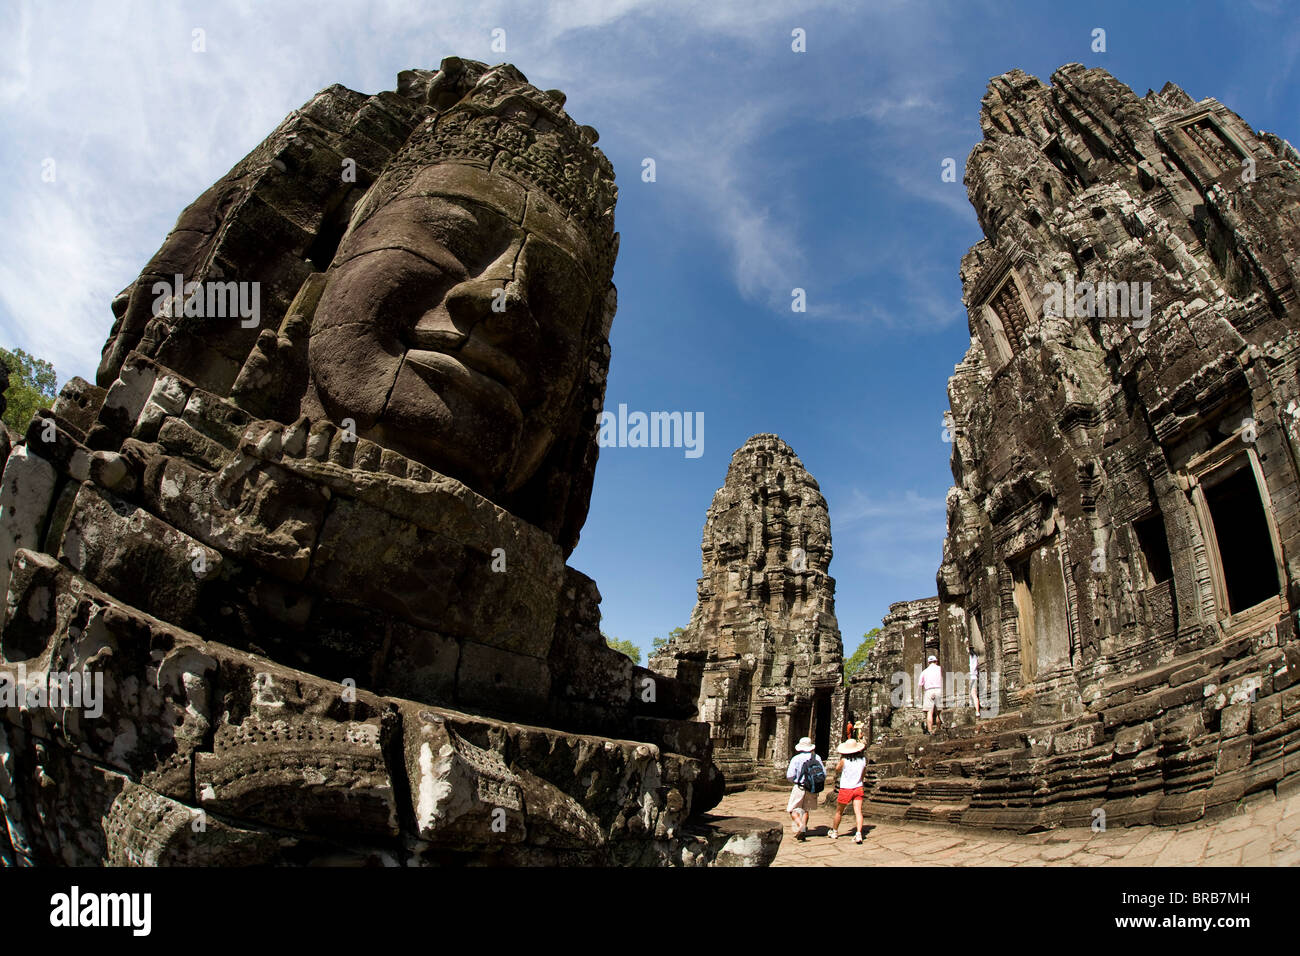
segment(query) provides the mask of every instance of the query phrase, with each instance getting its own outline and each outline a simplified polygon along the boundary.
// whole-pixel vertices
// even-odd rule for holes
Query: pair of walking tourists
[[[795,840],[806,840],[810,815],[817,803],[817,795],[825,789],[826,767],[815,751],[815,746],[809,737],[803,737],[796,746],[796,753],[789,763],[786,776],[794,784],[786,808],[792,819]],[[864,797],[865,747],[862,741],[851,737],[838,746],[837,751],[841,756],[834,769],[839,775],[839,784],[836,813],[828,835],[832,840],[838,838],[838,830],[845,808],[851,803],[854,809],[856,825],[854,840],[860,845],[863,841],[863,826],[862,805]]]

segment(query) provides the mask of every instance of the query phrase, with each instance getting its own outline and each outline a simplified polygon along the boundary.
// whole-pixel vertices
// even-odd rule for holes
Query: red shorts
[[[864,789],[861,785],[852,789],[844,788],[839,788],[837,800],[840,805],[848,805],[855,799],[860,799],[864,798]]]

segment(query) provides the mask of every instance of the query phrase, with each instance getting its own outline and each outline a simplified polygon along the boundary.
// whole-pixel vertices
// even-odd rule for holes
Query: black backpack
[[[826,778],[826,770],[819,757],[813,752],[802,768],[800,774],[800,787],[804,790],[811,793],[819,793],[824,790]]]

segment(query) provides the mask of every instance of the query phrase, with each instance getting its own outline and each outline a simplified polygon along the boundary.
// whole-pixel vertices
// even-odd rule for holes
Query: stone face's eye
[[[416,219],[431,239],[437,242],[468,269],[481,254],[480,250],[484,243],[483,229],[477,217],[467,209],[449,202],[444,202],[431,209],[426,208],[425,214]]]
[[[592,282],[570,254],[546,242],[530,237],[526,249],[528,295],[531,308],[544,330],[550,333],[577,336],[584,327],[592,296]]]
[[[517,235],[519,229],[497,213],[471,202],[427,196],[413,217],[421,232],[444,248],[464,269],[468,276],[479,275]]]

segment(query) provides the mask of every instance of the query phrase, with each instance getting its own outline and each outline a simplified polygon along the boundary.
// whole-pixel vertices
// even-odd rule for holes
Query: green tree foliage
[[[846,682],[866,661],[868,653],[878,638],[881,628],[877,627],[864,634],[862,642],[853,654],[843,662],[844,675]]]
[[[2,421],[18,434],[24,433],[34,413],[41,408],[49,408],[56,396],[57,379],[55,370],[51,363],[28,354],[19,348],[11,351],[0,348],[0,359],[9,371],[9,385],[4,394],[6,404]]]
[[[668,644],[670,640],[676,640],[685,633],[685,628],[678,627],[671,630],[668,637],[656,637],[652,639],[652,654],[656,653],[662,648]]]
[[[602,631],[602,635],[610,647],[628,657],[635,663],[640,663],[640,659],[641,653],[640,648],[630,641],[609,636]]]

